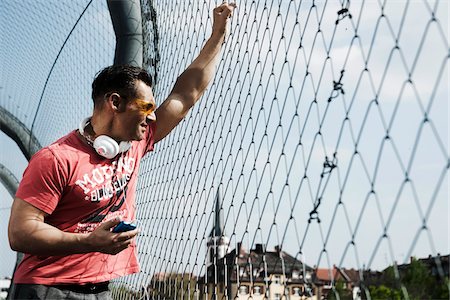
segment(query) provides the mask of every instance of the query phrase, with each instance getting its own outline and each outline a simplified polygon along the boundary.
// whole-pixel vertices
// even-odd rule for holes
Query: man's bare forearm
[[[10,229],[10,240],[11,248],[16,251],[25,253],[29,253],[37,255],[65,255],[92,252],[92,251],[87,242],[87,234],[71,233],[64,232],[54,227],[37,220],[25,220],[20,228],[14,229],[15,228]]]
[[[155,143],[161,140],[171,132],[187,114],[191,107],[198,101],[212,79],[214,75],[217,61],[220,55],[222,45],[224,41],[226,34],[227,21],[236,7],[235,3],[225,2],[213,10],[213,27],[211,36],[207,41],[201,50],[198,56],[178,78],[169,96],[158,108],[155,113],[157,128],[155,135]]]
[[[184,95],[185,105],[189,107],[193,106],[201,96],[214,76],[216,64],[218,59],[224,38],[224,34],[213,33],[207,41],[198,56],[178,78],[172,92],[174,94]]]
[[[209,83],[214,76],[216,64],[226,35],[227,28],[227,22],[237,4],[224,2],[224,3],[213,10],[213,25],[211,37],[207,41],[198,56],[178,78],[171,94],[183,96],[179,98],[184,101],[185,109],[193,106],[197,101],[206,89]]]
[[[17,197],[13,203],[11,210],[11,215],[8,228],[8,237],[11,248],[16,251],[30,254],[47,256],[50,255],[63,255],[78,254],[92,252],[100,252],[110,254],[116,254],[128,247],[132,240],[138,233],[138,229],[122,233],[112,233],[111,229],[121,221],[117,218],[103,222],[93,231],[89,233],[81,233],[65,232],[51,225],[44,222],[45,217],[45,213]]]

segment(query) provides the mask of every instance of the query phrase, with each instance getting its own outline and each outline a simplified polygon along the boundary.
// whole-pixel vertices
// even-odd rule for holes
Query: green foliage
[[[334,290],[330,291],[328,298],[330,300],[352,300],[353,298],[352,294],[352,290],[351,288],[347,289],[345,282],[343,280],[339,280],[335,283],[335,287]]]
[[[450,299],[450,295],[449,293],[450,287],[450,283],[448,278],[444,278],[446,279],[441,282],[437,283],[431,294],[431,299]]]
[[[413,258],[410,264],[404,273],[402,280],[402,282],[408,292],[410,300],[414,300],[431,299],[431,295],[433,291],[436,281],[431,275],[427,267],[420,261],[414,258]]]
[[[399,270],[397,275],[393,266],[389,267],[383,272],[382,279],[375,284],[370,284],[369,289],[371,298],[375,300],[379,299],[398,300],[406,299],[406,295],[402,291],[402,287],[407,291],[407,297],[411,300],[426,300],[449,299],[449,281],[447,277],[443,280],[437,278],[432,275],[428,267],[421,261],[413,258],[408,266],[400,269]]]
[[[371,297],[374,300],[378,299],[395,300],[401,300],[402,298],[401,293],[399,290],[388,287],[384,285],[379,285],[381,286],[370,286],[369,289]]]
[[[142,299],[142,297],[140,293],[126,287],[125,285],[121,284],[116,285],[112,284],[111,283],[110,288],[113,300],[133,300]]]
[[[181,299],[195,299],[195,294],[197,280],[189,274],[185,274],[169,273],[164,275],[164,278],[160,278],[151,282],[148,289],[148,293],[151,299],[166,299],[170,300]]]

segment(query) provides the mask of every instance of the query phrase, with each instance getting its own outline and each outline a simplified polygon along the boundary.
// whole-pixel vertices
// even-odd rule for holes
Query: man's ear
[[[109,105],[110,105],[113,110],[117,112],[121,112],[125,110],[126,102],[125,104],[125,99],[122,97],[117,93],[111,93],[108,98]]]

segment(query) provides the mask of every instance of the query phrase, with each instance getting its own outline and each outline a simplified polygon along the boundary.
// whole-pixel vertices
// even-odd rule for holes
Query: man
[[[26,254],[15,273],[14,280],[16,286],[15,299],[112,299],[108,286],[109,280],[139,271],[135,248],[135,239],[139,229],[116,233],[112,230],[121,220],[132,221],[135,217],[135,199],[136,180],[141,157],[153,149],[153,145],[164,138],[179,123],[201,96],[213,76],[216,62],[225,36],[226,22],[237,5],[225,2],[213,10],[213,26],[212,33],[199,55],[179,77],[167,99],[155,110],[156,106],[151,87],[151,79],[147,72],[139,68],[127,66],[113,66],[100,71],[92,85],[94,108],[92,116],[81,123],[79,130],[75,130],[37,153],[31,160],[25,172],[12,206],[8,232],[11,248]]]

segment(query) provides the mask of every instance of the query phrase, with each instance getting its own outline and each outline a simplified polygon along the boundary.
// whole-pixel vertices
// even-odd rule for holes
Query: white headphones
[[[111,159],[118,155],[119,153],[123,153],[127,151],[131,148],[131,142],[127,141],[123,141],[118,143],[110,137],[105,135],[100,135],[93,141],[89,136],[85,135],[84,129],[90,122],[91,118],[87,117],[80,123],[79,128],[80,133],[96,151],[100,155],[106,158]]]

